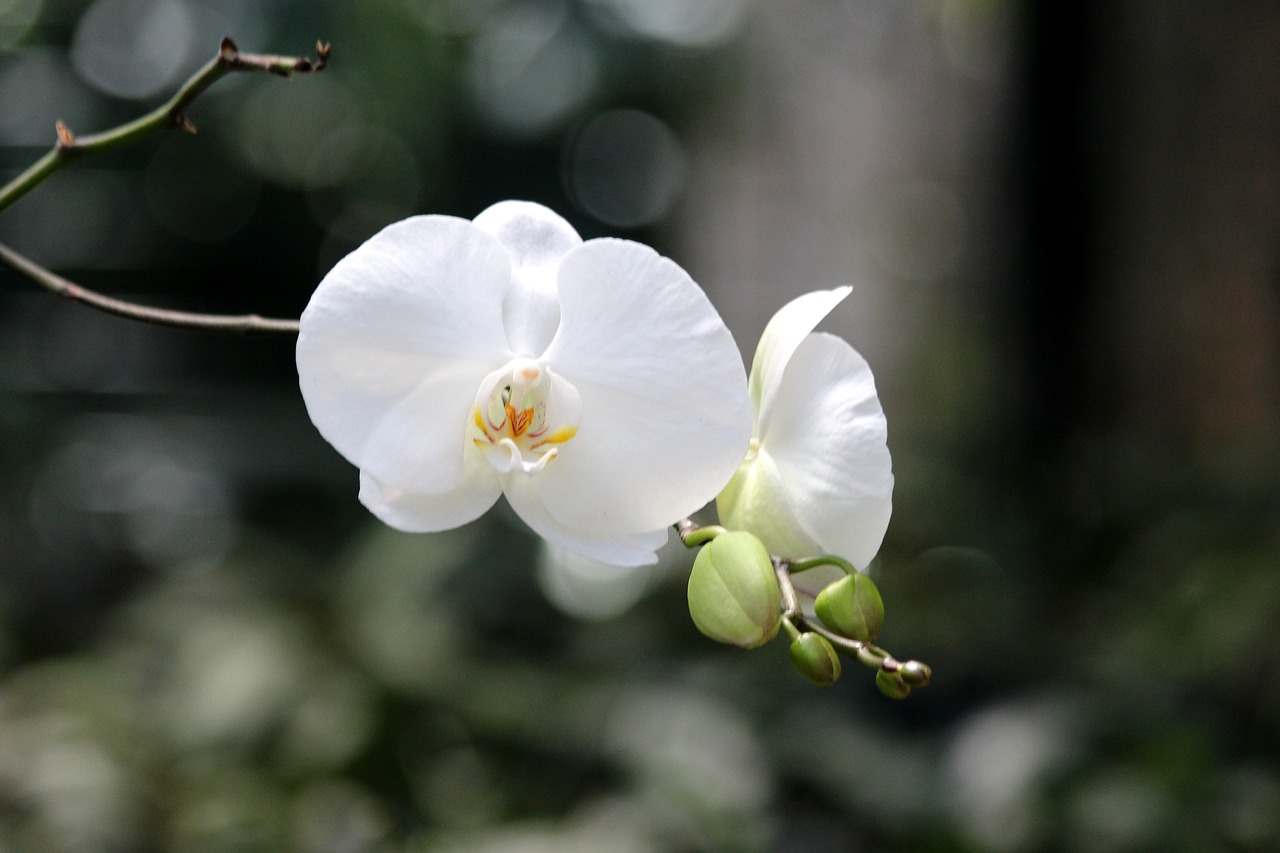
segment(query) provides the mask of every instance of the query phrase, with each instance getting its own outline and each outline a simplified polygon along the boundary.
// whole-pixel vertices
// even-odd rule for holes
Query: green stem
[[[4,210],[55,172],[77,159],[129,144],[146,135],[165,128],[175,128],[194,132],[195,128],[187,118],[186,111],[194,100],[222,76],[235,71],[257,70],[284,76],[294,73],[307,73],[322,70],[328,62],[330,47],[319,43],[317,59],[240,53],[231,39],[223,39],[218,55],[185,82],[169,101],[149,113],[123,125],[100,133],[77,137],[60,121],[57,126],[57,141],[54,147],[0,190],[0,211]]]
[[[791,574],[799,573],[820,566],[831,565],[836,567],[848,575],[856,573],[856,569],[852,564],[840,557],[833,555],[824,554],[812,557],[788,561],[789,570]]]
[[[784,622],[789,628],[797,625],[824,637],[838,650],[854,658],[869,668],[898,674],[913,687],[924,686],[931,676],[931,668],[917,661],[899,662],[887,651],[870,643],[854,640],[832,632],[816,619],[811,619],[801,608],[798,595],[790,576],[794,571],[802,571],[822,565],[835,565],[851,574],[854,570],[852,565],[838,557],[824,555],[792,562],[784,558],[774,557],[774,566],[782,597],[782,610]]]
[[[56,146],[0,190],[0,212],[5,209],[63,166],[66,160],[61,148]]]
[[[802,620],[808,629],[823,636],[837,648],[852,656],[869,668],[896,671],[899,665],[888,652],[876,646],[844,637],[831,631],[816,621],[802,616]]]
[[[684,545],[689,548],[693,548],[705,544],[721,534],[727,532],[725,528],[716,525],[701,526],[687,518],[677,522],[674,527]]]

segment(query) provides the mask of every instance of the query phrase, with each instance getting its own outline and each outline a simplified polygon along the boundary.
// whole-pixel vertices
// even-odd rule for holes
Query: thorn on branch
[[[197,133],[197,128],[194,124],[188,117],[186,113],[187,104],[179,104],[173,108],[170,114],[169,119],[170,126],[182,131],[193,134]]]
[[[57,140],[57,147],[61,150],[66,151],[74,148],[75,142],[75,137],[73,133],[62,120],[58,120],[55,125]]]

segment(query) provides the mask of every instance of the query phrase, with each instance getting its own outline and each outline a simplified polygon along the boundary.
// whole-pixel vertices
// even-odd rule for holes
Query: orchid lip
[[[557,454],[562,446],[576,435],[581,411],[578,393],[572,385],[536,360],[518,357],[487,376],[478,389],[468,431],[470,439],[484,454],[496,471],[506,474],[517,470],[527,475],[540,473]]]

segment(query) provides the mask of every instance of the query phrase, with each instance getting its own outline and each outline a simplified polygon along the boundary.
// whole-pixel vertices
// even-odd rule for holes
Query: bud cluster
[[[695,559],[688,583],[688,604],[695,627],[713,640],[751,650],[770,643],[784,627],[790,640],[789,657],[795,669],[817,686],[829,686],[841,676],[840,651],[876,670],[876,684],[884,695],[900,700],[928,682],[932,671],[918,661],[899,662],[873,643],[883,624],[884,610],[880,593],[870,578],[839,557],[827,555],[799,560],[773,556],[753,533],[682,523],[678,529],[686,546],[702,546]],[[838,567],[846,573],[815,595],[812,617],[801,607],[791,574],[824,565]]]

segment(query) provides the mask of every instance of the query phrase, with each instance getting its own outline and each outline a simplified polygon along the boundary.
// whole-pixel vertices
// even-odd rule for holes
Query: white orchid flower
[[[847,287],[802,295],[779,310],[767,325],[754,356],[748,391],[756,411],[749,453],[717,501],[719,516],[726,527],[754,532],[773,554],[799,558],[826,552],[840,556],[864,570],[878,551],[889,522],[893,481],[885,420],[868,363],[850,345],[836,336],[811,331],[852,289]]]
[[[567,222],[541,205],[503,201],[471,221],[445,216],[417,216],[387,227],[338,263],[320,283],[302,317],[296,356],[302,394],[311,418],[324,438],[360,470],[360,501],[391,527],[425,533],[459,526],[481,516],[502,494],[530,528],[550,542],[585,557],[621,566],[654,562],[669,525],[710,501],[732,474],[749,442],[750,407],[742,361],[732,336],[703,293],[681,268],[644,245],[617,239],[582,240]]]

